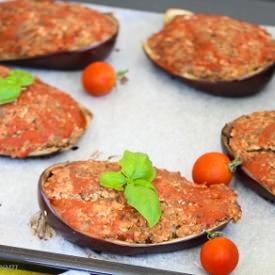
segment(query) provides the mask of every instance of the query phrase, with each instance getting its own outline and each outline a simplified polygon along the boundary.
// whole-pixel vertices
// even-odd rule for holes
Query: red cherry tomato
[[[223,183],[228,185],[232,177],[232,173],[229,168],[230,159],[225,154],[218,152],[210,152],[205,154],[204,154],[198,158],[195,162],[193,166],[192,172],[193,182],[200,184],[205,184],[209,185]]]
[[[234,270],[238,263],[239,257],[239,253],[237,248],[235,244],[230,240],[224,237],[217,237],[208,241],[202,246],[200,254],[200,259],[202,267],[211,275],[226,275]]]
[[[109,64],[105,62],[94,62],[89,65],[83,70],[82,77],[82,83],[87,93],[88,93],[94,96],[102,96],[107,94],[111,92],[111,91],[114,87],[116,83],[116,73],[112,66]]]

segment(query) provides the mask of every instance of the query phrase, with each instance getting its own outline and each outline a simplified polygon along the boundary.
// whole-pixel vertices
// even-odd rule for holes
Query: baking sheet
[[[101,259],[94,259],[86,257],[80,257],[67,255],[56,253],[26,249],[0,245],[0,275],[1,273],[1,268],[6,267],[10,269],[19,269],[28,270],[50,274],[61,274],[65,270],[79,270],[87,272],[78,272],[84,275],[92,274],[95,275],[116,275],[114,274],[127,275],[145,274],[156,275],[178,275],[183,273],[179,272],[163,270],[141,266],[138,266]],[[184,275],[188,275],[186,272]]]
[[[152,65],[146,58],[141,47],[142,42],[152,33],[162,27],[162,15],[158,14],[92,5],[87,5],[103,11],[113,11],[121,26],[116,48],[108,59],[117,69],[129,69],[129,81],[124,85],[120,85],[108,96],[95,98],[84,93],[80,83],[80,72],[62,72],[35,70],[30,70],[47,82],[69,92],[76,99],[93,111],[94,118],[88,130],[78,144],[79,150],[66,152],[47,159],[14,160],[6,158],[0,158],[1,175],[0,180],[0,243],[5,245],[100,259],[190,273],[204,274],[198,263],[199,248],[195,248],[171,253],[129,257],[95,253],[91,250],[81,248],[68,242],[59,236],[47,241],[41,241],[32,235],[29,225],[29,218],[39,210],[37,199],[37,182],[42,171],[50,165],[58,162],[87,159],[97,150],[104,152],[104,156],[121,154],[125,149],[136,151],[147,152],[155,165],[174,171],[179,171],[190,180],[192,164],[198,156],[207,151],[221,150],[220,141],[220,131],[225,123],[243,114],[255,111],[274,109],[275,89],[275,77],[260,94],[247,98],[220,98],[197,91],[170,77]],[[239,193],[239,201],[243,211],[243,217],[237,225],[230,224],[224,232],[238,245],[240,253],[240,261],[235,274],[273,274],[275,267],[274,255],[275,251],[275,236],[274,232],[275,222],[275,206],[266,201],[241,185],[235,178],[230,185]],[[267,28],[275,37],[275,26]]]

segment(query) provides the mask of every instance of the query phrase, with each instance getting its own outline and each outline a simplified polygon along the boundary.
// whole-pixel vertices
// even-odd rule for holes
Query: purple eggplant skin
[[[40,177],[38,187],[38,199],[41,211],[45,213],[47,223],[62,235],[67,240],[80,246],[86,247],[99,252],[104,252],[122,255],[134,255],[143,254],[160,253],[176,251],[196,246],[201,244],[207,240],[207,233],[203,232],[186,239],[182,238],[178,240],[176,239],[162,243],[152,244],[134,244],[121,241],[111,241],[100,239],[90,237],[74,229],[65,223],[59,215],[55,211],[43,190],[43,183],[52,175],[51,170],[56,167],[60,167],[66,165],[66,163],[54,165],[45,170]],[[227,220],[222,222],[214,228],[212,228],[208,231],[222,230],[231,220]]]
[[[105,59],[111,52],[115,44],[118,34],[119,30],[119,26],[117,20],[111,15],[107,15],[111,17],[115,24],[117,24],[117,32],[112,36],[106,40],[97,44],[85,48],[74,50],[54,53],[46,55],[34,57],[18,59],[10,60],[6,60],[0,61],[1,64],[6,65],[13,65],[25,67],[29,67],[41,69],[56,70],[81,70],[85,67],[92,62],[99,61]]]
[[[250,96],[260,92],[269,81],[274,73],[275,69],[275,61],[256,73],[246,77],[237,78],[233,80],[219,81],[214,81],[202,79],[190,79],[176,74],[168,70],[153,60],[144,48],[145,55],[153,62],[154,66],[155,65],[171,75],[181,80],[188,85],[197,89],[208,93],[213,95],[225,97],[241,97]]]
[[[261,91],[271,78],[275,70],[275,62],[267,67],[251,76],[243,78],[233,80],[225,81],[215,81],[199,80],[183,79],[187,84],[201,90],[217,96],[232,97],[239,97],[250,96],[255,94]]]
[[[273,194],[267,189],[246,169],[241,165],[237,167],[237,172],[240,177],[242,183],[244,183],[247,187],[252,189],[253,190],[262,197],[269,201],[273,203],[275,202],[275,195]],[[232,160],[236,157],[233,152],[231,148],[229,143],[230,139],[230,134],[232,130],[233,126],[233,124],[232,123],[228,123],[223,127],[221,137],[221,141],[224,152],[225,152],[229,155]]]

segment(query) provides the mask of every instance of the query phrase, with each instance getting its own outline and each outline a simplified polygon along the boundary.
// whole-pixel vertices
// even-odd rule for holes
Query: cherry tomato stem
[[[130,71],[127,69],[123,70],[120,70],[116,72],[116,76],[117,80],[120,80],[126,76],[126,74]]]
[[[235,159],[229,162],[228,166],[230,171],[233,173],[235,172],[238,166],[242,164],[242,161],[238,158]]]
[[[212,239],[218,237],[222,237],[224,235],[223,232],[219,231],[211,232],[207,231],[206,234],[207,232],[207,237],[208,239]]]

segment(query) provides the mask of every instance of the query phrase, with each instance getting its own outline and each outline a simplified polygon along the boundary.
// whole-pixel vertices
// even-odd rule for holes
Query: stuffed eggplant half
[[[80,69],[93,61],[105,58],[110,52],[115,42],[118,31],[118,23],[114,17],[110,14],[104,14],[78,4],[55,1],[14,0],[0,3],[0,62],[5,63],[33,67],[67,70],[72,69]]]
[[[0,66],[0,118],[0,155],[7,156],[14,158],[22,158],[47,155],[68,149],[72,147],[84,133],[92,117],[91,112],[79,104],[69,95],[43,82],[38,78],[24,71],[12,70],[4,66]],[[23,85],[22,89],[17,86]]]
[[[275,111],[261,111],[242,116],[225,125],[222,131],[222,143],[225,148],[233,158],[238,158],[243,164],[237,169],[243,177],[243,182],[262,196],[267,199],[274,202],[275,200],[275,154]]]
[[[150,227],[145,219],[136,209],[129,205],[121,191],[105,188],[100,185],[100,175],[108,170],[117,173],[121,168],[119,164],[115,162],[89,160],[57,164],[46,169],[40,177],[39,188],[39,196],[40,206],[46,215],[48,224],[59,231],[65,238],[79,245],[89,247],[94,250],[127,255],[172,251],[194,246],[206,240],[206,231],[221,229],[231,221],[237,222],[241,215],[241,210],[237,202],[237,194],[227,186],[222,184],[209,187],[192,183],[188,181],[177,172],[172,172],[162,169],[156,169],[155,177],[152,183],[160,202],[161,215],[159,220],[155,225]]]
[[[275,42],[270,34],[266,31],[258,26],[244,22],[225,16],[205,14],[194,14],[186,11],[168,10],[165,18],[167,23],[160,31],[152,35],[144,44],[144,50],[150,60],[170,74],[180,77],[188,84],[201,90],[209,92],[216,95],[225,96],[244,96],[253,94],[261,90],[273,74],[275,65]]]

